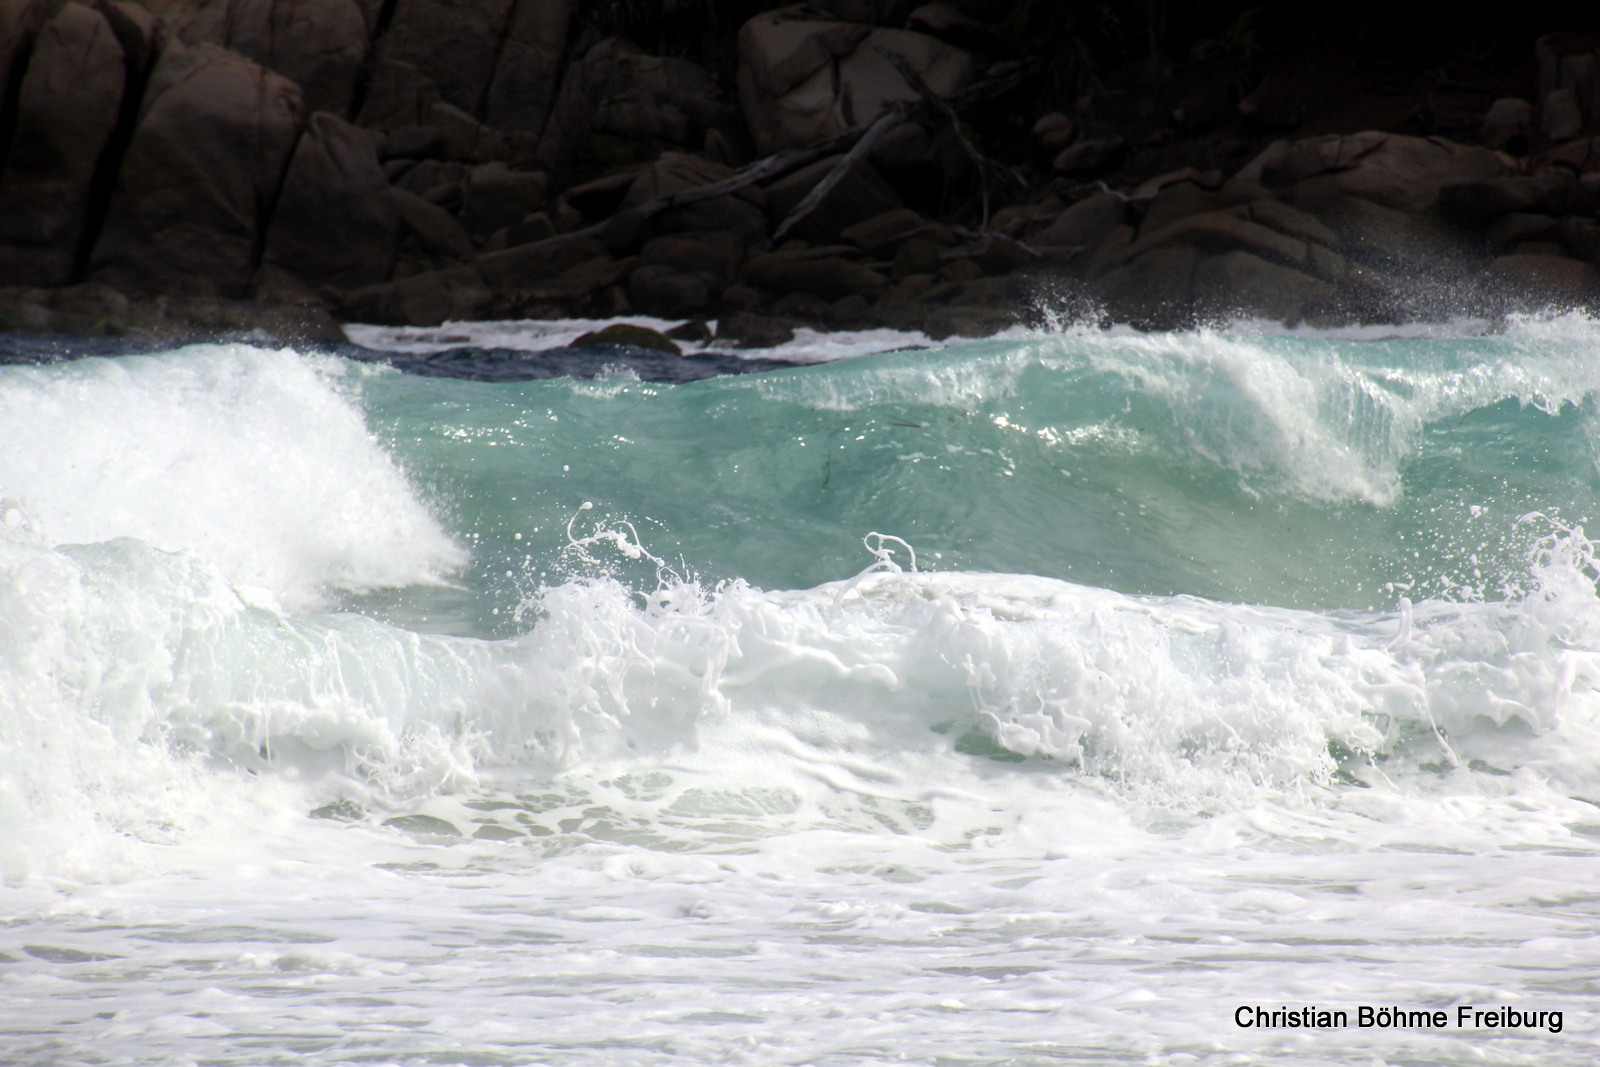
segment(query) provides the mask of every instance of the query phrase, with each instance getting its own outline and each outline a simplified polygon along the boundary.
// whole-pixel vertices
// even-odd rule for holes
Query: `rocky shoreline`
[[[1063,80],[1061,56],[1095,43],[1087,31],[1028,39],[1029,5],[977,1],[919,6],[862,0],[774,7],[730,24],[707,5],[691,56],[652,54],[595,14],[623,7],[551,0],[0,0],[0,330],[200,337],[259,328],[287,340],[338,336],[341,322],[426,326],[460,320],[649,317],[716,322],[719,343],[760,348],[783,342],[797,327],[918,330],[932,337],[977,336],[1059,315],[1161,330],[1242,316],[1316,325],[1423,320],[1544,308],[1600,309],[1600,34],[1547,33],[1490,77],[1431,91],[1397,128],[1318,131],[1384,115],[1309,116],[1301,65],[1264,62],[1245,38],[1166,43],[1102,69],[1086,58]]]

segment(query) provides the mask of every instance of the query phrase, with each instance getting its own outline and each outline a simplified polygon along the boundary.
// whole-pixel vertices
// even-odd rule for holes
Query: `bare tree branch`
[[[797,224],[810,214],[847,175],[852,167],[869,153],[873,145],[886,133],[906,121],[904,112],[889,108],[870,126],[847,155],[829,172],[787,216],[772,236],[774,242],[780,240]]]

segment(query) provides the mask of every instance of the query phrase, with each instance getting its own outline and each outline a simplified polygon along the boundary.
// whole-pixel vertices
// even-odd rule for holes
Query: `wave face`
[[[425,1039],[383,1020],[411,941],[456,945],[444,918],[532,907],[570,954],[546,958],[574,997],[600,996],[607,967],[572,953],[637,912],[716,920],[724,933],[619,934],[611,960],[733,960],[760,941],[771,986],[752,994],[735,962],[647,987],[676,1021],[629,1049],[637,1062],[706,1062],[746,1046],[751,1019],[783,1025],[794,1061],[869,1062],[892,1047],[1014,1063],[1078,1032],[1110,1062],[1184,1049],[1204,1062],[1278,1047],[1203,1016],[1208,997],[1282,999],[1280,976],[1322,921],[1361,931],[1366,948],[1312,952],[1346,998],[1393,997],[1370,958],[1405,976],[1407,1005],[1468,995],[1426,969],[1452,924],[1478,931],[1451,964],[1479,996],[1563,997],[1482,947],[1531,921],[1550,969],[1575,974],[1595,962],[1554,915],[1527,919],[1556,883],[1594,880],[1600,783],[1600,574],[1583,527],[1596,513],[1600,327],[1574,318],[1517,323],[1503,335],[1358,339],[1293,335],[1047,333],[666,387],[627,377],[491,384],[408,377],[335,359],[231,345],[0,372],[0,872],[38,944],[0,955],[18,997],[49,996],[60,961],[195,973],[148,948],[210,909],[221,970],[315,970],[372,1029],[327,1044],[307,1062],[434,1056]],[[847,929],[882,956],[851,995],[897,1021],[852,1054],[804,999],[813,934]],[[268,1008],[233,1005],[232,1030],[163,1022],[166,1009],[105,990],[136,1020],[105,1039],[136,1059],[201,1033],[217,1062],[251,1062]],[[1132,1038],[1141,980],[1067,967],[1090,934],[1139,942],[1126,967],[1217,973]],[[515,1062],[519,1029],[504,1004],[438,975],[428,988],[479,1021],[469,1062]],[[541,1062],[604,1063],[598,1009],[568,1007],[542,1022]],[[90,1062],[99,1047],[80,1027],[37,1047],[0,1026],[10,1062]],[[1279,947],[1246,963],[1204,963],[1212,951],[1261,922]],[[1481,1062],[1583,1062],[1548,1031]],[[1464,902],[1435,922],[1408,881],[1430,871]],[[1408,1036],[1406,1055],[1453,1063],[1471,1034]],[[959,928],[986,962],[916,963]],[[1345,1037],[1320,1043],[1326,1062],[1371,1062],[1378,1046]],[[334,949],[259,954],[288,928]],[[1057,1022],[1010,1030],[1019,996]],[[383,901],[395,929],[354,917],[355,900]],[[175,977],[166,995],[199,1005],[210,994]],[[895,988],[936,1016],[896,1016]],[[45,905],[66,888],[103,904]],[[970,1013],[940,1039],[936,1011]],[[1511,890],[1506,863],[1531,864]]]

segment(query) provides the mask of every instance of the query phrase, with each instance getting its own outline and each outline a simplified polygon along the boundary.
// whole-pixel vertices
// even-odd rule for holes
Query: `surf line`
[[[1258,1006],[1242,1005],[1234,1011],[1234,1022],[1240,1028],[1344,1028],[1349,1026],[1348,1012],[1341,1009],[1330,1010],[1312,1007],[1270,1009]],[[1494,1028],[1543,1027],[1553,1034],[1562,1033],[1563,1011],[1522,1011],[1515,1008],[1479,1009],[1473,1005],[1461,1005],[1456,1008],[1456,1028]],[[1448,1010],[1405,1009],[1398,1007],[1359,1005],[1356,1010],[1357,1028],[1446,1028],[1451,1025]]]

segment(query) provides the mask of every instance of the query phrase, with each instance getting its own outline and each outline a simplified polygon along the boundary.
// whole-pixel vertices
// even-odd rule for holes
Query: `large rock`
[[[659,233],[730,231],[749,239],[763,238],[767,230],[766,197],[761,189],[752,185],[726,195],[660,213],[651,222]],[[642,171],[630,186],[622,202],[622,208],[636,208],[656,198],[710,185],[732,176],[733,171],[725,165],[687,154],[666,152],[653,164]]]
[[[859,253],[853,248],[823,247],[792,252],[778,252],[756,257],[746,267],[746,276],[750,282],[765,289],[781,292],[804,292],[835,300],[856,293],[878,292],[887,287],[888,278],[850,258]]]
[[[453,215],[436,205],[406,190],[393,187],[389,193],[401,216],[406,230],[415,237],[423,250],[433,255],[455,258],[463,257],[471,253],[473,246],[470,237]]]
[[[541,172],[516,172],[500,163],[488,163],[473,170],[466,184],[466,201],[461,217],[469,232],[477,236],[486,236],[499,229],[518,223],[543,206],[548,188],[548,176]]]
[[[516,0],[486,98],[484,117],[492,127],[541,134],[555,98],[573,0]]]
[[[1508,176],[1512,169],[1499,155],[1483,147],[1458,145],[1440,138],[1419,138],[1369,132],[1347,136],[1319,137],[1287,146],[1273,145],[1266,150],[1274,156],[1259,168],[1260,181],[1268,187],[1283,190],[1300,182],[1318,178],[1322,186],[1390,208],[1415,214],[1433,210],[1443,186],[1471,182],[1488,181]]]
[[[379,41],[371,86],[362,110],[361,125],[387,129],[420,123],[435,100],[443,100],[471,114],[478,114],[496,68],[502,40],[511,16],[513,0],[398,0],[388,30]]]
[[[1600,115],[1600,32],[1562,32],[1543,36],[1535,43],[1535,52],[1539,63],[1540,99],[1547,99],[1551,93],[1564,89],[1572,91],[1584,115],[1590,119]]]
[[[538,156],[560,184],[568,184],[578,172],[612,169],[655,158],[664,149],[701,149],[709,130],[718,129],[728,137],[740,138],[736,110],[722,99],[721,89],[705,70],[683,59],[647,55],[629,42],[609,38],[596,44],[577,62],[570,64],[538,145]]]
[[[305,111],[327,110],[344,116],[352,102],[360,69],[366,57],[369,37],[368,19],[358,0],[141,0],[143,6],[158,14],[181,41],[191,46],[209,43],[226,47],[297,83],[303,91]]]
[[[388,325],[435,326],[448,321],[468,321],[478,318],[490,305],[493,295],[472,267],[459,267],[448,270],[421,274],[395,282],[366,287],[348,295],[340,308],[346,318],[354,321]]]
[[[1169,329],[1187,325],[1193,318],[1192,291],[1196,267],[1200,260],[1200,252],[1188,247],[1168,247],[1155,249],[1109,272],[1098,282],[1095,292],[1112,321],[1128,323],[1143,329]]]
[[[481,255],[474,262],[477,272],[488,285],[496,290],[526,287],[542,280],[554,277],[581,263],[610,255],[605,246],[592,237],[564,236]]]
[[[39,32],[19,91],[13,139],[0,180],[0,284],[55,286],[70,282],[77,248],[87,217],[92,182],[103,149],[116,124],[125,87],[124,53],[109,24],[97,11],[70,2]]]
[[[756,15],[741,28],[739,39],[738,89],[741,108],[758,150],[764,154],[814,142],[875,118],[887,104],[918,98],[877,48],[883,48],[903,56],[936,94],[948,96],[969,85],[974,74],[972,55],[933,37],[916,32],[797,17],[804,9],[787,9]]]
[[[299,88],[240,56],[211,45],[188,48],[174,42],[162,53],[147,87],[136,127],[113,191],[107,218],[91,259],[91,278],[124,288],[225,296],[242,294],[251,280],[260,225],[274,199],[295,143],[301,104]]]
[[[1193,298],[1198,312],[1210,316],[1247,315],[1292,324],[1302,319],[1308,309],[1330,302],[1336,294],[1335,287],[1304,272],[1270,262],[1248,252],[1232,251],[1201,259],[1195,267],[1193,277]]]
[[[1492,275],[1503,295],[1515,305],[1531,309],[1578,307],[1600,308],[1600,272],[1588,264],[1561,256],[1536,254],[1515,254],[1496,258],[1493,262]]]
[[[401,230],[401,214],[390,194],[370,135],[329,113],[314,114],[295,151],[279,197],[266,244],[264,266],[281,269],[314,284],[330,284],[346,290],[386,280],[393,265]]]

